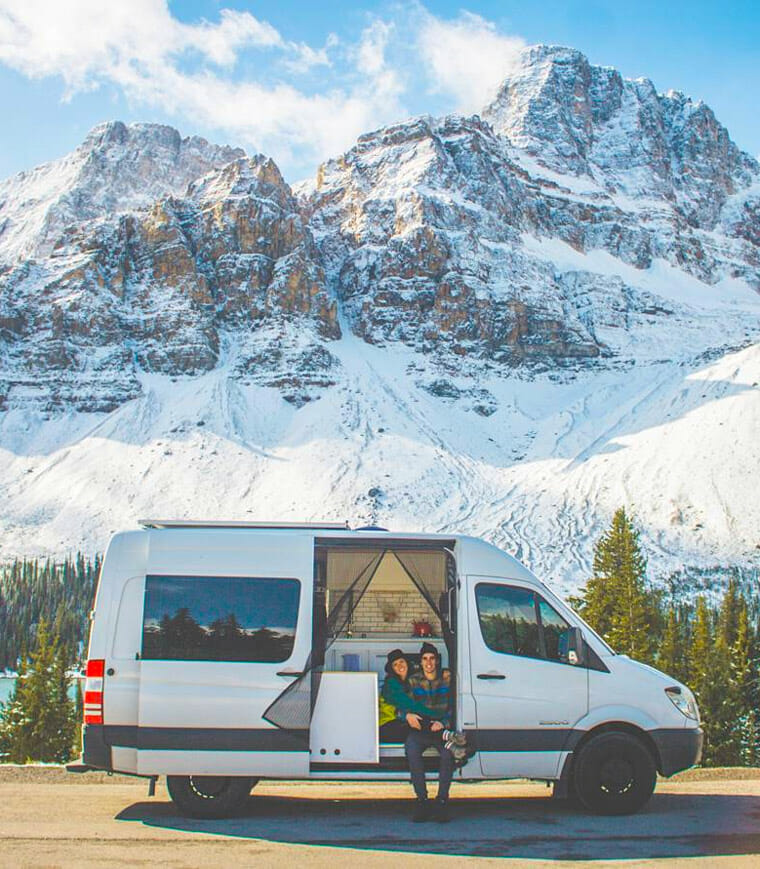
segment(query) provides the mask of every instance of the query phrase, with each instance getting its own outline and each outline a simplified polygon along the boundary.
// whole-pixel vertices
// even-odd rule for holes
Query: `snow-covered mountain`
[[[472,532],[504,545],[559,587],[572,589],[588,575],[593,541],[620,504],[634,510],[654,573],[760,566],[757,434],[760,410],[760,166],[735,146],[707,106],[595,66],[569,48],[527,48],[514,72],[480,116],[415,119],[363,135],[351,150],[321,166],[314,181],[291,191],[271,159],[216,146],[153,125],[102,124],[73,155],[0,183],[0,456],[0,556],[104,547],[109,532],[147,515],[219,518],[372,520],[391,528]]]

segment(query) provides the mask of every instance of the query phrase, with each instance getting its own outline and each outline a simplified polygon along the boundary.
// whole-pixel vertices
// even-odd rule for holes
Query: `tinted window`
[[[490,649],[497,652],[546,659],[567,664],[569,625],[543,598],[526,589],[501,585],[479,584],[476,588],[476,599],[483,640]]]
[[[281,662],[290,657],[294,643],[300,588],[300,583],[293,579],[180,576],[147,576],[144,609],[142,659],[179,660]]]
[[[533,593],[524,589],[499,585],[481,584],[476,587],[476,599],[482,635],[487,646],[494,651],[510,654],[533,657],[541,657],[539,645],[538,627]]]
[[[546,655],[548,659],[568,663],[567,654],[568,649],[569,625],[544,599],[539,598],[539,610],[545,644]]]

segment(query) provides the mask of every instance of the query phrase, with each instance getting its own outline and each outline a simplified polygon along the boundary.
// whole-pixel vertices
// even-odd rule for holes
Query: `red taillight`
[[[86,677],[101,678],[104,676],[105,668],[105,659],[94,659],[92,660],[88,660],[86,666]]]
[[[86,671],[86,678],[84,694],[84,724],[103,724],[103,678],[105,670],[105,660],[101,659],[87,660]]]

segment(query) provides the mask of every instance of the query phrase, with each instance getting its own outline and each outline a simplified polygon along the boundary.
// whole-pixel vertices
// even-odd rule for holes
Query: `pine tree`
[[[656,598],[647,592],[645,581],[646,562],[639,545],[638,534],[623,507],[614,514],[611,527],[596,544],[593,565],[594,575],[588,582],[580,598],[581,613],[615,650],[649,663],[653,656],[653,632],[657,629],[659,618],[656,605]]]
[[[739,745],[739,757],[738,762],[754,767],[760,759],[760,723],[758,719],[757,696],[757,664],[754,653],[754,641],[750,624],[746,599],[742,595],[737,602],[737,613],[734,640],[730,650],[730,662],[732,686],[732,694],[735,698]]]
[[[17,665],[17,676],[12,693],[6,703],[0,705],[0,761],[7,762],[18,756],[15,750],[17,741],[14,736],[24,728],[25,720],[25,714],[24,710],[27,681],[27,658],[26,653],[22,652]]]
[[[670,604],[661,641],[659,643],[659,649],[657,659],[657,667],[665,673],[681,681],[686,681],[685,663],[686,657],[683,632],[674,604]]]
[[[729,650],[735,642],[737,634],[740,602],[744,598],[740,596],[737,580],[733,577],[729,582],[720,607],[717,631],[717,635],[722,641]]]
[[[46,622],[42,621],[37,627],[36,647],[28,661],[22,661],[18,679],[1,724],[3,745],[11,762],[24,763],[32,760],[52,762],[66,762],[71,756],[75,732],[75,725],[73,704],[68,695],[67,661],[65,648],[50,632]]]
[[[730,652],[721,633],[720,615],[717,628],[713,630],[710,615],[704,598],[700,596],[697,601],[689,660],[690,666],[690,684],[698,701],[705,737],[705,743],[703,760],[706,766],[735,765],[740,759],[740,737],[736,709],[736,695],[732,684]]]

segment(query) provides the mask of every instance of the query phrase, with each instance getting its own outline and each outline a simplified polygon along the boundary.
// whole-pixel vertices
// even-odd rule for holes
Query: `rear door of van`
[[[140,774],[246,775],[307,776],[309,768],[309,733],[277,728],[263,718],[266,709],[303,670],[312,646],[313,536],[295,531],[266,532],[237,529],[152,530],[144,588],[141,627],[139,710],[136,736],[137,770]]]

